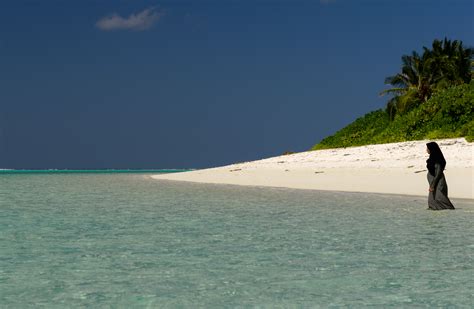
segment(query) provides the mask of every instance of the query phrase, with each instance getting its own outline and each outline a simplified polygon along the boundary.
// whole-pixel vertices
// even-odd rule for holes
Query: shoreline
[[[179,173],[156,175],[150,177],[159,180],[168,180],[214,184],[223,184],[265,187],[273,187],[330,191],[372,193],[418,196],[428,196],[428,188],[425,163],[428,156],[425,151],[427,140],[396,143],[310,151],[274,157],[255,161],[232,164],[225,166]],[[449,197],[474,200],[474,143],[469,143],[463,138],[438,140],[447,162],[445,174],[449,188]]]

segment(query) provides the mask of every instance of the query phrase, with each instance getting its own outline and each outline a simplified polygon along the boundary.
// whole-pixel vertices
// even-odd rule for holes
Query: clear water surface
[[[453,200],[458,209],[454,211],[428,212],[426,198],[398,196],[181,183],[153,180],[143,174],[77,174],[18,174],[0,175],[0,307],[13,308],[40,307],[56,308],[89,306],[150,308],[159,307],[402,307],[471,307],[474,303],[474,203],[467,200]]]

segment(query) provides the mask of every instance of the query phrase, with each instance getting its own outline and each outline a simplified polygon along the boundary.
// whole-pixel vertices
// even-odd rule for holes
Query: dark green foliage
[[[386,109],[372,112],[358,119],[332,136],[325,138],[311,149],[320,149],[406,141],[413,140],[464,137],[469,141],[474,141],[474,82],[472,82],[474,49],[464,47],[461,41],[442,40],[434,40],[431,49],[424,46],[422,55],[414,51],[411,55],[402,55],[402,67],[400,73],[386,78],[385,82],[393,87],[382,92],[381,95],[389,94],[393,97],[388,101]]]
[[[386,78],[385,83],[392,86],[393,88],[382,91],[381,95],[390,94],[394,96],[387,103],[387,111],[392,119],[398,114],[404,114],[408,112],[412,109],[427,101],[430,97],[438,91],[456,85],[467,83],[471,81],[472,74],[471,72],[474,53],[474,49],[464,47],[462,41],[456,40],[452,41],[445,38],[443,41],[439,40],[434,40],[431,48],[423,47],[423,53],[419,54],[413,50],[412,55],[406,55],[402,56],[402,65],[401,72]]]
[[[399,114],[391,121],[388,113],[384,110],[379,110],[369,113],[358,119],[335,134],[324,139],[311,150],[387,143],[413,140],[464,137],[469,141],[474,141],[474,81],[469,84],[464,84],[436,91],[430,99],[424,103],[415,107],[404,114]]]
[[[324,139],[318,144],[314,146],[312,150],[330,148],[355,146],[368,144],[390,124],[389,115],[383,110],[378,110],[369,113],[364,116],[359,118],[335,134]]]

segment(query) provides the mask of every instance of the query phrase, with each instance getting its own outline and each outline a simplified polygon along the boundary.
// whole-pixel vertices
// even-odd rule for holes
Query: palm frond
[[[389,94],[401,95],[407,92],[407,88],[390,88],[392,89],[387,89],[380,92],[379,95],[382,96]]]

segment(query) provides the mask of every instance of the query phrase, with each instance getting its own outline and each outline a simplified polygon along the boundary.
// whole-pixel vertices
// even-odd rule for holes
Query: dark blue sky
[[[335,0],[329,1],[309,0],[214,1],[70,0],[1,0],[0,5],[0,168],[200,168],[278,155],[288,150],[303,151],[365,113],[385,106],[386,99],[377,95],[384,87],[384,78],[399,71],[401,55],[428,45],[436,38],[460,39],[470,46],[474,45],[473,1],[399,0]]]

